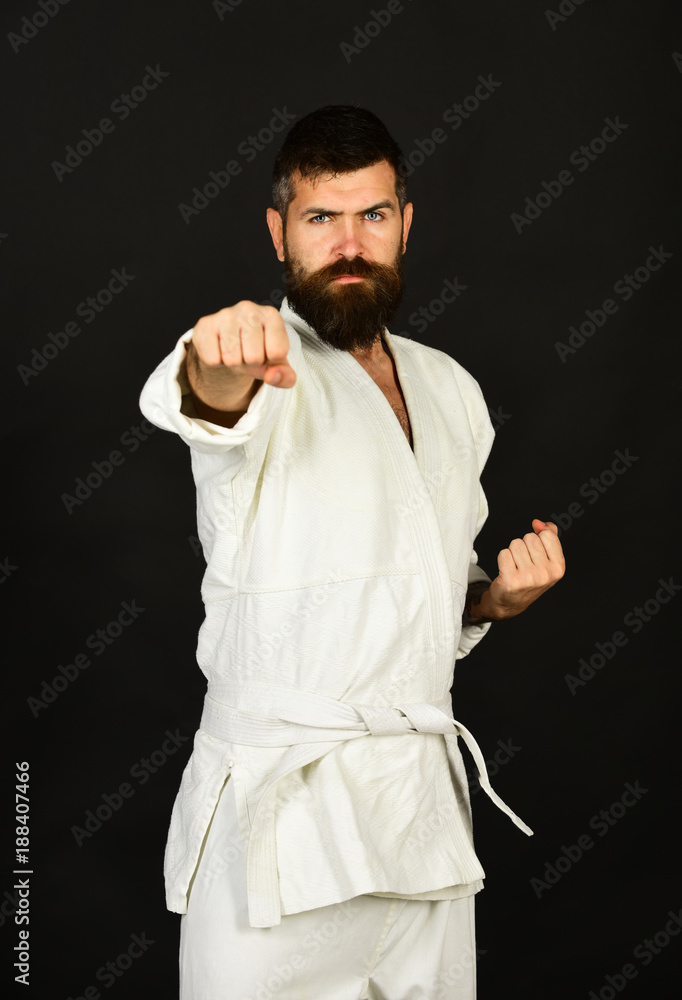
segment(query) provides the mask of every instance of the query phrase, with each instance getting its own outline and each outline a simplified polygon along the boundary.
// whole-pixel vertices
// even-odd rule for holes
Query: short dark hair
[[[353,172],[386,160],[394,169],[396,179],[395,186],[401,214],[407,202],[407,175],[401,150],[381,120],[368,110],[354,106],[340,105],[329,105],[309,113],[292,126],[275,160],[273,171],[273,204],[285,224],[289,205],[295,195],[293,177],[297,172],[313,182],[324,176]]]

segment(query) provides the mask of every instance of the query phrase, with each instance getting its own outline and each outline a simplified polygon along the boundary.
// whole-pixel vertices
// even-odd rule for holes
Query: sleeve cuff
[[[458,648],[455,659],[458,660],[468,655],[479,642],[485,637],[493,622],[487,622],[479,625],[468,625],[463,627]]]
[[[282,390],[263,382],[250,401],[248,408],[232,428],[227,428],[195,416],[190,389],[185,371],[186,345],[191,339],[193,332],[192,328],[181,336],[174,349],[158,366],[144,385],[139,400],[140,410],[151,423],[162,429],[177,433],[192,447],[198,451],[208,453],[220,452],[247,443],[274,408],[280,406],[283,398]]]
[[[493,622],[487,622],[477,625],[467,625],[463,626],[459,644],[455,659],[461,659],[470,653],[473,648],[485,637]],[[490,582],[490,576],[478,565],[476,552],[474,550],[468,570],[468,585],[481,581]]]

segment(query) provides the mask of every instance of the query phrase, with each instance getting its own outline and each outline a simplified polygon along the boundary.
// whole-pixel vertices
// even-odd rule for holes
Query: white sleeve
[[[482,472],[493,444],[495,434],[483,395],[477,382],[471,378],[471,388],[475,390],[469,397],[468,411],[476,448],[479,476]],[[475,647],[488,632],[492,623],[488,622],[478,625],[467,625],[463,627],[459,645],[456,655],[456,660],[463,658]],[[480,581],[490,581],[490,577],[478,564],[477,552],[473,549],[468,571],[468,584]],[[475,536],[478,536],[487,518],[489,509],[486,497],[479,479],[478,512]]]
[[[476,646],[487,633],[491,626],[491,621],[477,625],[467,625],[463,626],[458,649],[456,655],[456,660],[463,658]],[[490,577],[478,564],[477,552],[473,549],[468,570],[468,584],[480,581],[490,581]],[[479,484],[479,512],[476,533],[478,535],[487,517],[488,507],[484,491]]]
[[[227,428],[196,416],[185,369],[186,345],[192,337],[193,330],[188,330],[178,341],[173,351],[157,367],[147,380],[139,397],[139,406],[144,416],[157,427],[176,433],[193,449],[204,454],[222,453],[248,443],[259,434],[270,434],[284,399],[284,390],[263,382],[250,401],[248,408],[232,428]]]

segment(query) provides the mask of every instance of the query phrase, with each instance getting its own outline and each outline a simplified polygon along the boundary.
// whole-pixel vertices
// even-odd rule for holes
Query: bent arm
[[[509,547],[498,554],[498,576],[491,582],[486,584],[482,581],[470,584],[467,590],[463,619],[468,616],[467,624],[480,624],[508,619],[521,613],[561,579],[565,572],[565,561],[561,544],[558,538],[558,527],[552,522],[545,522],[535,517],[532,522],[533,531],[528,533],[521,538],[513,539]]]

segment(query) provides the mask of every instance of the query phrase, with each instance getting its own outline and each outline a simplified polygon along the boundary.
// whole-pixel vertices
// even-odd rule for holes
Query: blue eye
[[[383,216],[380,212],[374,211],[365,212],[365,217],[371,222],[377,222],[382,220]],[[329,219],[330,217],[325,214],[318,214],[318,215],[311,217],[309,221],[313,224],[320,225],[318,224],[323,224],[321,220]]]

